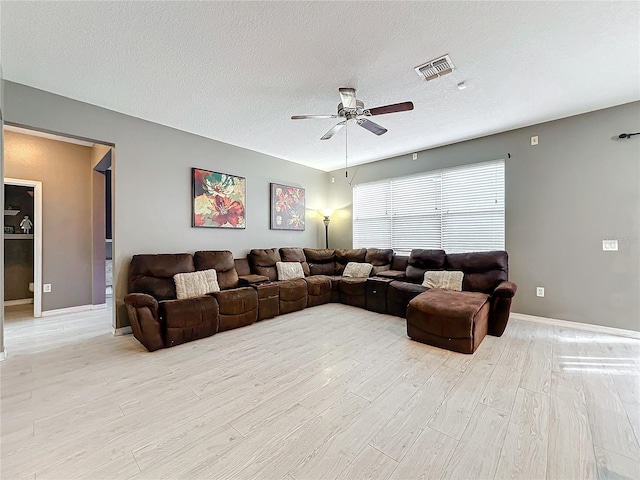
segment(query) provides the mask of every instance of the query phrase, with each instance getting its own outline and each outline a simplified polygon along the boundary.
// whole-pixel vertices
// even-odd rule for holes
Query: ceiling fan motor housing
[[[356,118],[356,116],[364,114],[364,104],[361,100],[356,100],[356,108],[349,108],[345,109],[342,103],[338,103],[338,114],[340,117],[344,117],[348,119],[348,120]]]

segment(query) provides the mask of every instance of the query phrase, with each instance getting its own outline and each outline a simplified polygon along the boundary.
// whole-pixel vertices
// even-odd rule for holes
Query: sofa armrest
[[[239,286],[244,287],[262,283],[269,282],[269,278],[267,276],[252,274],[248,275],[243,275],[239,276]]]
[[[491,295],[492,297],[511,298],[514,296],[517,290],[517,286],[515,283],[508,281],[504,281],[497,286]]]
[[[393,279],[396,280],[404,280],[406,276],[405,271],[395,270],[385,270],[387,271],[382,271],[375,274],[374,276]]]
[[[126,307],[133,334],[149,351],[154,351],[164,347],[164,342],[162,336],[162,328],[158,313],[158,303],[156,299],[150,295],[138,293],[133,293],[125,296],[124,300]]]

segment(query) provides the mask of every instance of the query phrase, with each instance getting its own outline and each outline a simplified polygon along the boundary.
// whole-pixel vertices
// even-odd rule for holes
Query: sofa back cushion
[[[270,249],[252,249],[249,254],[248,257],[253,273],[268,277],[270,281],[277,281],[277,274],[276,263],[282,260],[277,248],[272,248]]]
[[[364,263],[367,251],[366,247],[361,249],[339,249],[335,250],[336,260],[336,266],[335,275],[342,275],[344,269],[349,262],[356,262],[360,263]]]
[[[217,273],[217,280],[221,290],[224,290],[238,287],[239,280],[232,252],[227,250],[222,251],[197,251],[194,255],[194,262],[196,271],[215,269]]]
[[[399,255],[395,254],[393,258],[391,266],[391,270],[402,271],[406,271],[407,265],[408,267],[408,262],[409,256],[405,255]]]
[[[192,255],[187,253],[180,254],[149,254],[133,255],[129,269],[129,293],[144,293],[153,296],[157,301],[176,299],[176,292],[174,278],[174,274],[193,272],[195,269]]]
[[[441,270],[445,268],[446,254],[444,250],[413,249],[409,257],[406,272],[406,276],[409,281],[415,283],[422,283],[424,277],[424,273],[428,270]]]
[[[239,276],[243,276],[250,275],[251,273],[251,269],[249,263],[248,258],[244,257],[245,258],[238,258],[234,259],[234,262],[236,270]]]
[[[282,262],[299,262],[301,265],[305,276],[310,276],[310,269],[306,259],[305,254],[302,248],[294,247],[284,247],[279,250]]]
[[[370,263],[373,267],[372,271],[372,275],[375,275],[380,272],[388,270],[391,268],[391,264],[393,260],[393,250],[391,249],[368,248],[365,258],[365,263]]]
[[[508,254],[504,251],[493,251],[491,252],[478,252],[451,254],[446,254],[446,264],[445,268],[448,270],[460,270],[464,272],[463,287],[463,291],[473,291],[491,294],[498,284],[508,280]]]
[[[335,256],[335,249],[320,249],[304,248],[303,251],[310,270],[310,275],[326,275],[331,276],[335,274],[336,267]]]

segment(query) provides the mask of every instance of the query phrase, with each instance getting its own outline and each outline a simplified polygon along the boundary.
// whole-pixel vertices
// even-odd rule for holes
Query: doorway
[[[4,208],[4,248],[5,256],[4,260],[5,276],[4,291],[5,306],[33,304],[33,316],[37,318],[42,316],[42,182],[22,179],[4,178],[5,203]]]

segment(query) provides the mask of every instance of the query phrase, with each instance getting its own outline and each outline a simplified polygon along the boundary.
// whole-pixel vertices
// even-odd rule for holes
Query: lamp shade
[[[333,213],[334,211],[331,209],[323,209],[319,211],[323,216],[328,217],[330,217]]]

